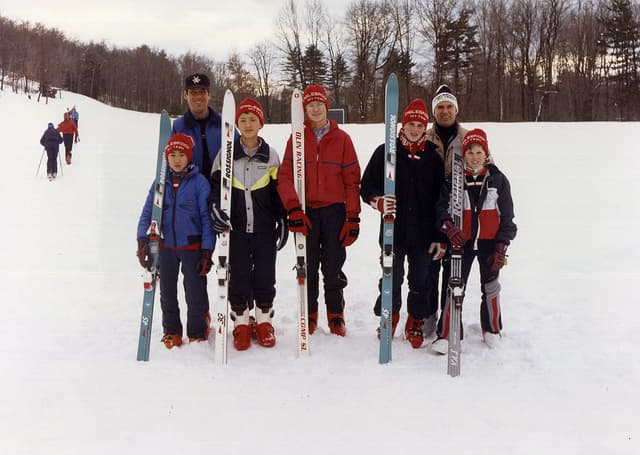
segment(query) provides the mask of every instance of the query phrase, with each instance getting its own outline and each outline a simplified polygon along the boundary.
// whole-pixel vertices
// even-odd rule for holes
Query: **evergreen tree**
[[[608,57],[610,61],[611,80],[615,86],[615,91],[613,95],[613,100],[618,109],[619,120],[629,120],[638,118],[636,106],[638,101],[638,91],[640,87],[638,80],[638,64],[640,40],[640,26],[633,13],[632,5],[630,0],[612,0],[611,4],[605,6],[604,12],[601,16],[600,20],[605,29],[601,42],[606,48]]]

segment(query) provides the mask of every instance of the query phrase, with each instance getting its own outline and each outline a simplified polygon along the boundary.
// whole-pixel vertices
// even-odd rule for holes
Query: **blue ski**
[[[167,165],[164,156],[164,150],[171,134],[171,121],[168,113],[163,110],[161,114],[160,122],[154,194],[151,222],[147,232],[150,250],[153,258],[151,269],[144,274],[144,291],[142,312],[139,337],[137,359],[139,361],[148,361],[149,357],[152,323],[156,286],[159,276],[158,257],[161,232],[163,204],[164,198],[166,170]]]
[[[380,340],[379,363],[385,364],[391,361],[392,317],[392,286],[394,219],[394,215],[384,215],[383,220],[382,280],[380,330]],[[392,73],[387,79],[385,101],[385,139],[384,194],[395,194],[396,139],[397,131],[398,91],[398,83],[396,75]]]

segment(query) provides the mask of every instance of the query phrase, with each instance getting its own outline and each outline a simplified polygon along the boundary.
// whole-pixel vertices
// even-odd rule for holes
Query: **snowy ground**
[[[636,415],[640,402],[639,319],[640,249],[633,230],[640,217],[639,123],[477,124],[487,130],[494,159],[511,180],[519,233],[510,251],[510,264],[502,273],[504,334],[499,349],[489,350],[481,341],[479,322],[479,286],[475,270],[465,300],[462,375],[454,379],[446,375],[446,357],[436,357],[426,348],[414,350],[398,335],[393,343],[393,363],[383,367],[377,363],[376,319],[371,312],[378,278],[377,216],[371,208],[363,206],[361,239],[348,250],[346,302],[347,338],[330,337],[321,312],[321,330],[311,337],[311,358],[297,360],[293,246],[287,245],[278,260],[278,289],[275,324],[279,343],[271,351],[255,345],[247,352],[229,351],[229,366],[214,366],[212,344],[189,345],[169,351],[161,345],[160,311],[157,303],[150,362],[135,361],[142,293],[141,270],[135,257],[135,225],[153,174],[159,116],[110,108],[84,97],[68,93],[46,105],[6,91],[0,94],[0,117],[4,171],[0,180],[1,246],[0,299],[6,337],[0,345],[0,454],[227,453],[254,451],[272,454],[379,453],[524,454],[640,454],[640,426]],[[35,173],[42,150],[38,142],[49,120],[57,124],[66,108],[76,104],[80,114],[80,138],[72,164],[54,183]],[[383,137],[382,125],[347,125],[364,166]],[[262,135],[279,150],[284,146],[289,129],[286,125],[266,126]]]

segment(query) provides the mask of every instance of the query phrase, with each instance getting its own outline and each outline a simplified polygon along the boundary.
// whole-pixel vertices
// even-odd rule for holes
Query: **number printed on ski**
[[[163,110],[160,119],[159,136],[154,187],[154,194],[150,226],[147,231],[152,258],[152,265],[150,270],[145,270],[144,277],[144,288],[143,303],[138,346],[137,361],[148,361],[149,357],[151,333],[156,286],[159,277],[158,256],[161,231],[167,161],[164,156],[164,150],[171,134],[171,121],[167,112]]]
[[[392,295],[393,281],[392,277],[393,261],[394,215],[383,215],[382,279],[381,298],[380,338],[379,363],[385,364],[391,361],[392,357],[391,351],[392,331]],[[397,127],[398,93],[398,83],[396,75],[392,73],[387,80],[385,99],[385,138],[384,191],[385,195],[395,194],[396,139]]]
[[[462,280],[462,249],[452,249],[450,262],[451,270],[447,292],[449,316],[448,361],[448,374],[453,377],[458,376],[460,372],[461,338],[461,314],[464,295],[464,288]],[[451,180],[452,184],[449,207],[450,215],[455,226],[462,230],[462,221],[464,190],[464,170],[459,137],[453,144]]]
[[[305,211],[305,161],[304,138],[304,113],[302,101],[302,92],[298,89],[294,89],[291,100],[291,132],[294,185],[302,210]],[[294,242],[296,257],[296,262],[295,266],[298,292],[298,356],[304,357],[309,355],[309,341],[307,295],[306,237],[302,234],[294,232]]]
[[[230,231],[224,231],[219,236],[216,248],[218,259],[216,269],[218,292],[214,310],[216,323],[215,348],[215,363],[222,365],[227,363],[227,347],[229,312],[228,293],[229,273]],[[220,209],[231,219],[231,204],[233,173],[233,160],[235,133],[235,100],[231,90],[226,90],[223,103],[222,116],[222,127],[220,157],[221,172],[220,189]]]

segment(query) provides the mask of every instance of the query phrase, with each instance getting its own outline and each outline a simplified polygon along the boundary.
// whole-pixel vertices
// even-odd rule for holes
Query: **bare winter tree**
[[[453,22],[454,18],[454,14],[458,8],[458,0],[416,0],[416,5],[419,21],[417,29],[420,36],[433,48],[434,68],[434,85],[436,86],[444,82],[448,40],[448,32],[449,24]]]
[[[345,57],[345,53],[343,49],[344,43],[344,28],[339,25],[337,20],[328,13],[322,21],[322,28],[321,43],[327,54],[329,66],[328,69],[328,84],[336,105],[343,105],[345,101],[343,98],[343,92],[348,81],[349,75],[349,71]]]
[[[250,50],[249,57],[256,72],[256,87],[264,109],[266,121],[270,122],[272,118],[271,111],[271,92],[273,83],[272,79],[274,68],[275,54],[273,44],[269,42],[265,42],[256,45]]]
[[[284,69],[288,76],[291,86],[304,85],[306,78],[304,72],[302,44],[302,32],[297,4],[294,0],[287,0],[276,18],[276,34],[277,46],[285,54],[285,60]]]
[[[345,26],[354,61],[354,82],[357,99],[359,117],[361,121],[369,120],[375,116],[378,104],[377,92],[380,88],[380,82],[377,78],[379,72],[384,66],[395,47],[397,39],[397,31],[390,10],[389,1],[356,0],[347,8]]]

